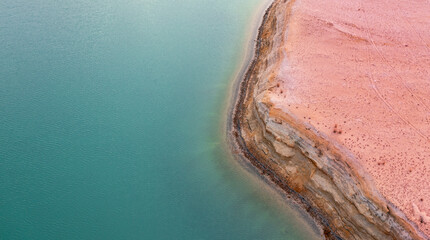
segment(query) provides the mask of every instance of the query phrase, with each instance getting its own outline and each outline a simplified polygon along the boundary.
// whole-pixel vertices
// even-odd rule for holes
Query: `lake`
[[[226,103],[232,82],[241,66],[258,16],[267,4],[257,0],[130,0],[126,1],[100,0],[59,1],[55,0],[3,0],[0,5],[0,141],[0,239],[254,239],[314,239],[316,235],[298,213],[280,203],[282,199],[237,165],[226,150],[223,125]]]

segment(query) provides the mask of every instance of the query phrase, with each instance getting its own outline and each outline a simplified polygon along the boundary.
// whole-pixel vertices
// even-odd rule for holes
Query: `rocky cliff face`
[[[294,6],[294,1],[276,0],[267,11],[259,31],[256,49],[255,57],[240,87],[240,91],[235,108],[232,124],[232,136],[245,157],[297,201],[321,226],[327,239],[420,239],[427,238],[395,207],[378,194],[365,172],[355,161],[353,156],[336,144],[327,140],[316,132],[313,127],[298,119],[291,113],[275,108],[266,94],[276,87],[274,79],[278,76],[279,66],[283,61],[281,48],[288,32],[289,18]]]

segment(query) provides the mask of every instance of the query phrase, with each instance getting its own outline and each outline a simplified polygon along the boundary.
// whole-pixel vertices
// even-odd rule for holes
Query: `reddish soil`
[[[276,82],[280,84],[269,96],[274,107],[291,113],[311,124],[320,134],[346,147],[359,161],[370,175],[381,194],[404,212],[409,219],[415,222],[424,233],[430,235],[430,195],[430,0],[399,1],[389,0],[374,1],[370,0],[297,0],[294,6],[286,41],[283,47],[285,53]]]

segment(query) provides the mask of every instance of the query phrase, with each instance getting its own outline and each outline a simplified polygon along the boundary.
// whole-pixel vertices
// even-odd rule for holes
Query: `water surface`
[[[285,209],[281,209],[269,194],[232,164],[223,150],[223,134],[219,134],[224,100],[235,71],[239,68],[253,16],[261,5],[259,0],[139,0],[118,1],[108,0],[83,0],[69,1],[47,0],[2,0],[0,4],[0,113],[0,239],[310,239],[314,236],[304,222]]]

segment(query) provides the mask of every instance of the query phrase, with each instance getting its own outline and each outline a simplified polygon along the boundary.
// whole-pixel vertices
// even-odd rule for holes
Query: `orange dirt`
[[[283,48],[285,54],[273,89],[269,96],[274,107],[291,113],[311,124],[320,133],[348,148],[357,158],[371,176],[381,194],[404,212],[409,219],[415,222],[425,234],[430,235],[430,209],[430,0],[399,1],[389,0],[374,1],[370,0],[320,0],[297,0],[294,6],[286,39]]]

